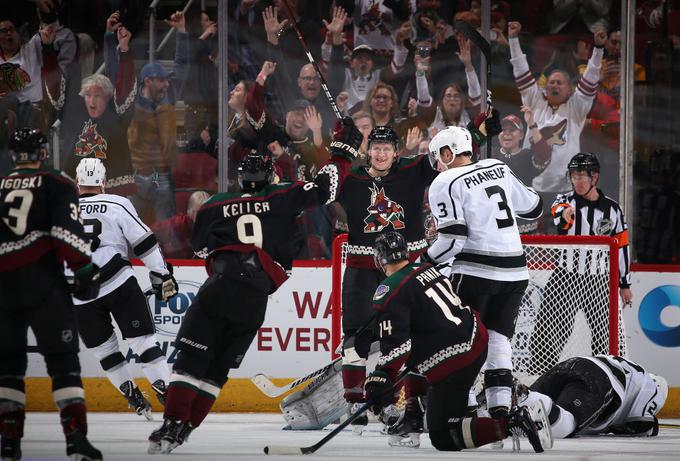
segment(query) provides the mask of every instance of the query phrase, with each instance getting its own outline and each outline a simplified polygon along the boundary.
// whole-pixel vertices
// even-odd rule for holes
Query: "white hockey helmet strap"
[[[439,160],[446,165],[452,163],[456,156],[468,152],[472,152],[472,139],[468,130],[464,128],[456,126],[449,126],[436,134],[429,144],[430,160],[434,167]],[[448,147],[451,151],[454,157],[448,162],[441,161],[441,148]]]
[[[76,169],[76,178],[78,186],[87,186],[104,187],[106,176],[106,169],[102,161],[96,158],[84,158],[79,163]]]

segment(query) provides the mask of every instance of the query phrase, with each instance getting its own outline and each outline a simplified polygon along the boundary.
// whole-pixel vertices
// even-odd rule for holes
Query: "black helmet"
[[[569,161],[568,166],[568,172],[570,173],[573,171],[583,171],[588,173],[592,176],[593,173],[600,173],[600,165],[599,161],[595,155],[591,153],[585,152],[581,152],[583,153],[578,153]]]
[[[409,254],[405,238],[399,233],[395,231],[391,231],[379,235],[376,240],[374,248],[374,260],[376,267],[382,268],[385,264],[397,262],[404,260],[408,260]]]
[[[396,132],[392,127],[388,126],[377,126],[373,128],[368,137],[368,143],[369,147],[372,142],[381,142],[392,143],[397,151],[399,138]]]
[[[273,181],[274,175],[274,169],[271,157],[257,154],[249,154],[241,161],[238,167],[238,181],[239,185],[244,192],[258,192]]]
[[[36,128],[24,127],[14,131],[8,142],[8,147],[12,153],[12,157],[15,164],[31,163],[44,160],[47,156],[47,146],[48,140],[41,130]]]

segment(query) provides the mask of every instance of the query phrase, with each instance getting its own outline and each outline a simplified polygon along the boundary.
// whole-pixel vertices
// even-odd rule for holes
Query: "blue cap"
[[[169,72],[158,62],[152,62],[144,65],[140,73],[140,79],[142,84],[146,78],[169,78],[170,76]]]

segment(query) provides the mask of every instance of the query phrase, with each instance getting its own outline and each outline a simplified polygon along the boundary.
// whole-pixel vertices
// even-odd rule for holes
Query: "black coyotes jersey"
[[[278,288],[287,278],[283,268],[290,269],[296,249],[293,245],[294,236],[298,227],[295,218],[304,209],[325,204],[335,199],[342,175],[342,170],[349,164],[342,159],[340,166],[328,165],[323,167],[314,182],[283,183],[269,186],[254,194],[219,193],[214,196],[202,206],[197,215],[192,237],[192,245],[199,256],[208,257],[215,251],[235,251],[246,252],[257,251],[262,265]]]
[[[373,178],[368,172],[366,167],[355,167],[346,178],[341,189],[338,200],[346,211],[349,230],[348,239],[348,254],[347,263],[349,267],[375,268],[373,260],[373,247],[378,234],[385,231],[397,231],[405,237],[410,252],[414,259],[428,246],[424,238],[423,210],[424,200],[424,192],[439,172],[431,167],[427,155],[408,158],[400,158],[386,176]]]
[[[377,288],[373,299],[374,307],[378,312],[377,322],[380,330],[380,354],[377,367],[388,371],[394,380],[402,365],[407,361],[417,367],[418,372],[426,376],[429,383],[436,383],[475,360],[487,347],[488,335],[476,312],[464,305],[453,291],[450,280],[429,264],[413,264],[406,266],[383,281]]]
[[[0,272],[10,271],[30,264],[53,250],[59,259],[66,262],[70,268],[77,269],[89,263],[91,255],[89,241],[85,236],[79,216],[77,191],[72,180],[60,171],[48,169],[15,169],[8,176],[0,177]]]

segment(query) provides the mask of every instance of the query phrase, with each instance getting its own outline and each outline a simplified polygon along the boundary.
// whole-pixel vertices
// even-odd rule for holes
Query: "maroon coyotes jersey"
[[[373,247],[378,233],[396,230],[405,237],[410,252],[414,260],[428,246],[424,238],[423,210],[424,200],[424,192],[439,172],[431,167],[427,155],[407,158],[400,158],[385,177],[372,177],[364,166],[352,169],[345,179],[339,195],[338,200],[346,211],[349,230],[348,239],[348,254],[347,263],[349,267],[375,268],[373,260]]]
[[[85,235],[79,216],[77,191],[74,183],[69,177],[57,170],[45,169],[15,169],[7,176],[0,176],[0,272],[10,271],[31,264],[52,250],[60,260],[66,261],[70,268],[77,269],[89,263],[91,255],[89,240]]]
[[[388,372],[393,380],[406,360],[416,368],[419,373],[425,375],[430,384],[439,382],[451,373],[463,368],[487,349],[488,334],[477,313],[461,303],[460,299],[453,291],[450,280],[429,264],[413,264],[406,266],[383,281],[377,288],[373,298],[374,307],[378,312],[377,322],[380,333],[380,355],[376,369],[382,369]]]

